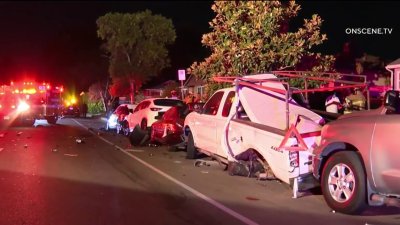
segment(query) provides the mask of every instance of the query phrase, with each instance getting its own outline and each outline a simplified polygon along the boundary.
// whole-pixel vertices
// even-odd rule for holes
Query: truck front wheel
[[[199,153],[196,147],[195,146],[194,140],[193,136],[191,132],[190,131],[188,135],[187,148],[187,153],[186,158],[189,159],[196,159]]]
[[[345,214],[358,214],[362,212],[366,206],[367,199],[366,198],[366,178],[363,166],[359,156],[356,152],[346,151],[342,151],[333,154],[327,161],[322,171],[321,184],[322,192],[326,202],[332,209]]]

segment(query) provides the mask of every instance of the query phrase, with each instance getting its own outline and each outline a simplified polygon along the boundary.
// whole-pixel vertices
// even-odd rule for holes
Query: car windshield
[[[181,100],[171,99],[157,99],[155,100],[154,101],[154,105],[161,106],[178,106],[183,105],[183,102]]]

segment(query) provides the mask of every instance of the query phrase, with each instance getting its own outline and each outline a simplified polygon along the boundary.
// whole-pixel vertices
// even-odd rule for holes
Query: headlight
[[[22,101],[21,101],[18,106],[17,109],[18,112],[23,112],[27,111],[30,107],[26,102]]]
[[[116,126],[117,122],[117,118],[119,118],[114,114],[113,114],[109,117],[108,122],[110,126]]]
[[[117,116],[115,114],[111,114],[113,115],[110,115],[109,119],[110,123],[112,121],[116,121],[117,120]]]

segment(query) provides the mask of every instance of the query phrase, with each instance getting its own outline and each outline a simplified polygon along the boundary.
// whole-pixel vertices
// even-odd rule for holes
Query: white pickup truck
[[[296,198],[298,190],[305,190],[319,185],[312,176],[314,151],[320,144],[322,127],[326,122],[319,114],[330,117],[329,113],[318,110],[312,110],[305,106],[301,100],[304,93],[306,98],[311,93],[316,94],[332,90],[339,91],[345,88],[361,88],[369,94],[365,75],[355,75],[332,73],[321,73],[316,76],[315,72],[299,71],[276,71],[270,74],[263,74],[240,77],[218,77],[213,79],[220,82],[231,82],[235,87],[222,89],[214,93],[204,105],[201,112],[192,112],[186,118],[184,124],[184,134],[187,153],[187,158],[192,159],[203,153],[219,160],[229,165],[235,163],[245,161],[254,161],[261,162],[266,176],[272,178],[276,178],[293,186],[293,194]],[[288,81],[293,78],[303,82],[304,89],[291,88]],[[308,84],[316,81],[324,84],[335,83],[333,87],[322,86],[309,89]],[[368,108],[369,110],[369,95],[367,95]]]
[[[243,154],[249,151],[255,152],[258,161],[262,163],[266,173],[272,173],[275,178],[304,190],[315,186],[312,176],[312,151],[319,141],[321,128],[324,123],[323,117],[297,103],[289,94],[283,82],[279,81],[274,74],[249,75],[235,80],[235,87],[222,89],[214,93],[204,105],[201,112],[192,112],[186,118],[184,124],[184,133],[187,149],[187,158],[193,159],[197,157],[200,152],[227,163],[238,161]]]

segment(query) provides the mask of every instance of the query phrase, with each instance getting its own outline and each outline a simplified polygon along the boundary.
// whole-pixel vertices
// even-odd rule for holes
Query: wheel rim
[[[340,163],[336,165],[330,170],[330,171],[328,179],[328,185],[330,194],[334,200],[338,202],[343,203],[347,201],[352,198],[353,195],[356,188],[356,184],[354,172],[352,171],[350,167],[345,164],[341,163]]]

